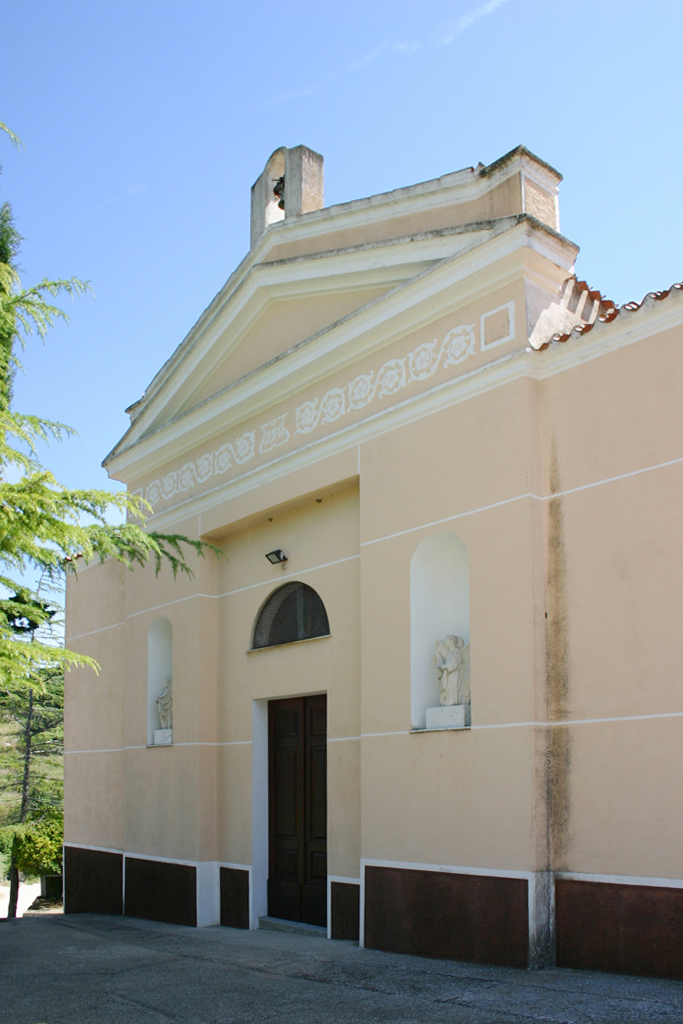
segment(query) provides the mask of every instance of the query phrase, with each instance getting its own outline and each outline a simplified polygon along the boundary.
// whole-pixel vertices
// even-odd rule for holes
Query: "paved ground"
[[[43,915],[0,924],[0,1019],[8,1024],[248,1024],[269,1020],[278,1024],[442,1024],[515,1024],[532,1020],[557,1024],[627,1024],[683,1022],[683,983],[557,970],[529,972],[383,954],[320,938],[216,928],[197,930],[115,917]]]

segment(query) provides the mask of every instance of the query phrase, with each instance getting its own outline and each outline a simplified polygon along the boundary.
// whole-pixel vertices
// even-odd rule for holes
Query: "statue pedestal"
[[[471,706],[461,704],[426,708],[426,729],[461,729],[471,726]]]
[[[154,745],[171,745],[173,741],[172,736],[172,729],[159,729],[154,731]]]

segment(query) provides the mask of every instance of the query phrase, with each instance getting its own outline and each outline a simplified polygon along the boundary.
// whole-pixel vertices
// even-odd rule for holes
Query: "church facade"
[[[209,540],[220,552],[198,560],[193,580],[108,563],[82,568],[67,588],[67,645],[98,659],[101,674],[77,670],[66,679],[65,911],[122,914],[189,925],[274,926],[284,920],[382,950],[527,967],[549,964],[683,977],[683,692],[679,675],[683,657],[683,447],[679,423],[683,371],[683,285],[619,308],[573,274],[578,248],[559,232],[558,172],[521,146],[496,162],[367,199],[324,208],[322,157],[303,146],[275,151],[252,190],[251,250],[133,407],[128,431],[104,462],[110,474],[152,505],[151,529]]]

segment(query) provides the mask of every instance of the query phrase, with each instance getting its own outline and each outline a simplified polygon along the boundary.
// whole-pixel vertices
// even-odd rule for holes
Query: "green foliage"
[[[0,855],[3,861],[2,870],[6,873],[13,853],[15,866],[25,874],[59,873],[63,827],[62,805],[63,795],[63,729],[64,681],[62,672],[44,669],[35,688],[0,691]]]
[[[193,574],[184,554],[188,548],[203,557],[208,544],[179,535],[168,535],[144,529],[144,519],[151,509],[146,502],[126,492],[65,488],[38,462],[38,444],[74,433],[67,425],[16,412],[12,406],[12,379],[20,364],[16,353],[33,333],[42,338],[57,320],[69,321],[65,312],[49,300],[62,295],[77,297],[89,290],[89,284],[77,278],[45,280],[29,288],[22,287],[16,262],[21,240],[13,222],[11,209],[6,202],[0,209],[0,687],[13,690],[35,688],[45,666],[97,666],[93,659],[58,646],[49,633],[58,605],[25,581],[34,573],[54,593],[54,585],[83,564],[110,559],[121,561],[131,568],[152,562],[157,573],[166,562],[174,573]],[[126,523],[112,525],[107,519],[113,509],[129,517]],[[19,139],[0,121],[0,127],[18,147]]]
[[[20,872],[26,876],[38,876],[48,874],[62,874],[63,814],[60,809],[54,809],[38,820],[32,821],[25,825],[10,826],[6,831],[15,836],[15,861]]]
[[[13,840],[13,836],[10,830],[6,828],[0,828],[0,879],[6,877],[9,867]]]
[[[193,574],[184,554],[188,550],[204,557],[208,544],[176,534],[168,535],[144,529],[145,519],[151,508],[145,501],[126,493],[63,487],[38,459],[39,444],[74,434],[66,425],[18,412],[13,408],[13,379],[20,364],[17,354],[32,334],[42,339],[58,320],[69,322],[67,314],[51,300],[66,295],[73,299],[89,291],[88,283],[77,278],[45,280],[24,289],[16,262],[22,240],[14,224],[10,205],[0,204],[0,866],[11,878],[10,914],[16,901],[19,871],[30,875],[60,871],[63,827],[62,807],[64,670],[76,665],[99,669],[94,659],[63,648],[54,628],[59,621],[61,591],[66,575],[95,560],[116,559],[131,568],[152,563],[157,574],[165,563],[174,573]],[[124,514],[126,522],[113,525],[107,520],[112,509]],[[21,141],[0,121],[0,129],[18,149]]]

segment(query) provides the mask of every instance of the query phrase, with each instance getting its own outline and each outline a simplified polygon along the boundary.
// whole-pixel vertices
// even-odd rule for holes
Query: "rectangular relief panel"
[[[194,866],[139,859],[127,856],[125,866],[125,916],[196,927],[197,921],[196,870]]]
[[[331,939],[358,941],[359,937],[360,895],[360,886],[356,884],[335,882],[331,883]]]
[[[365,873],[365,946],[389,952],[526,968],[528,964],[528,885],[527,880],[453,873],[366,866]]]
[[[118,853],[98,851],[65,846],[64,853],[64,869],[65,913],[88,913],[118,915],[123,914],[123,855]]]
[[[573,968],[683,979],[683,889],[651,886],[558,879],[556,883],[557,966]]]
[[[220,924],[224,926],[243,929],[249,929],[249,872],[244,870],[220,867]]]

